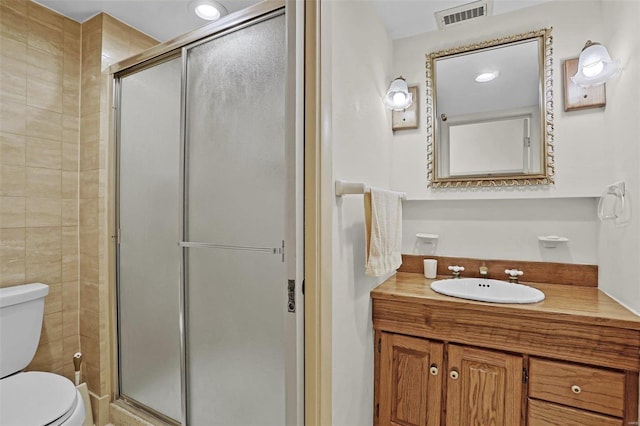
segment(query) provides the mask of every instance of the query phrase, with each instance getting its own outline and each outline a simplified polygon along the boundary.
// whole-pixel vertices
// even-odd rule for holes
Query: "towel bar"
[[[339,180],[335,180],[335,190],[336,196],[340,196],[352,194],[363,194],[371,191],[371,187],[361,182],[351,182]],[[407,196],[405,192],[400,192],[402,200],[406,200]]]

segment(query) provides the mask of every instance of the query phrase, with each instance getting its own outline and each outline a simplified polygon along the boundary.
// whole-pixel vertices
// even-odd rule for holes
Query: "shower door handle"
[[[179,247],[194,248],[207,248],[229,250],[260,252],[272,254],[283,254],[284,252],[283,247],[266,247],[246,246],[228,245],[208,243],[200,242],[195,242],[182,241],[178,242]]]

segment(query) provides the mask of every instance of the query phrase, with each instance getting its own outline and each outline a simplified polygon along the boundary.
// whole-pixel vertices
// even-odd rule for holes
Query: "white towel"
[[[396,271],[403,261],[401,256],[402,222],[402,193],[378,189],[373,187],[369,193],[365,193],[365,205],[366,249],[366,274],[370,276],[381,276]]]

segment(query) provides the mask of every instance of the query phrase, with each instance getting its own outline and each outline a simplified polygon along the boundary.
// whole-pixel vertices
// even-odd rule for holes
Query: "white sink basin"
[[[498,280],[478,278],[462,278],[458,279],[447,279],[435,281],[431,283],[431,288],[436,292],[450,296],[479,301],[498,303],[518,303],[522,304],[539,302],[544,300],[545,296],[543,292],[537,289],[521,284],[514,284]]]

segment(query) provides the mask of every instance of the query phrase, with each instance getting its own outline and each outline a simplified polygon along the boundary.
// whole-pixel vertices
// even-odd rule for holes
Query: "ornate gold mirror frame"
[[[512,186],[546,185],[554,183],[555,168],[554,157],[553,91],[552,56],[552,27],[460,47],[452,48],[431,53],[426,55],[426,115],[428,186],[435,188],[493,187]],[[538,38],[540,49],[540,89],[541,93],[540,106],[540,143],[541,163],[539,172],[534,174],[491,174],[471,176],[438,177],[438,166],[436,161],[438,152],[439,139],[436,116],[436,107],[435,60],[454,55],[466,54],[479,50]]]

